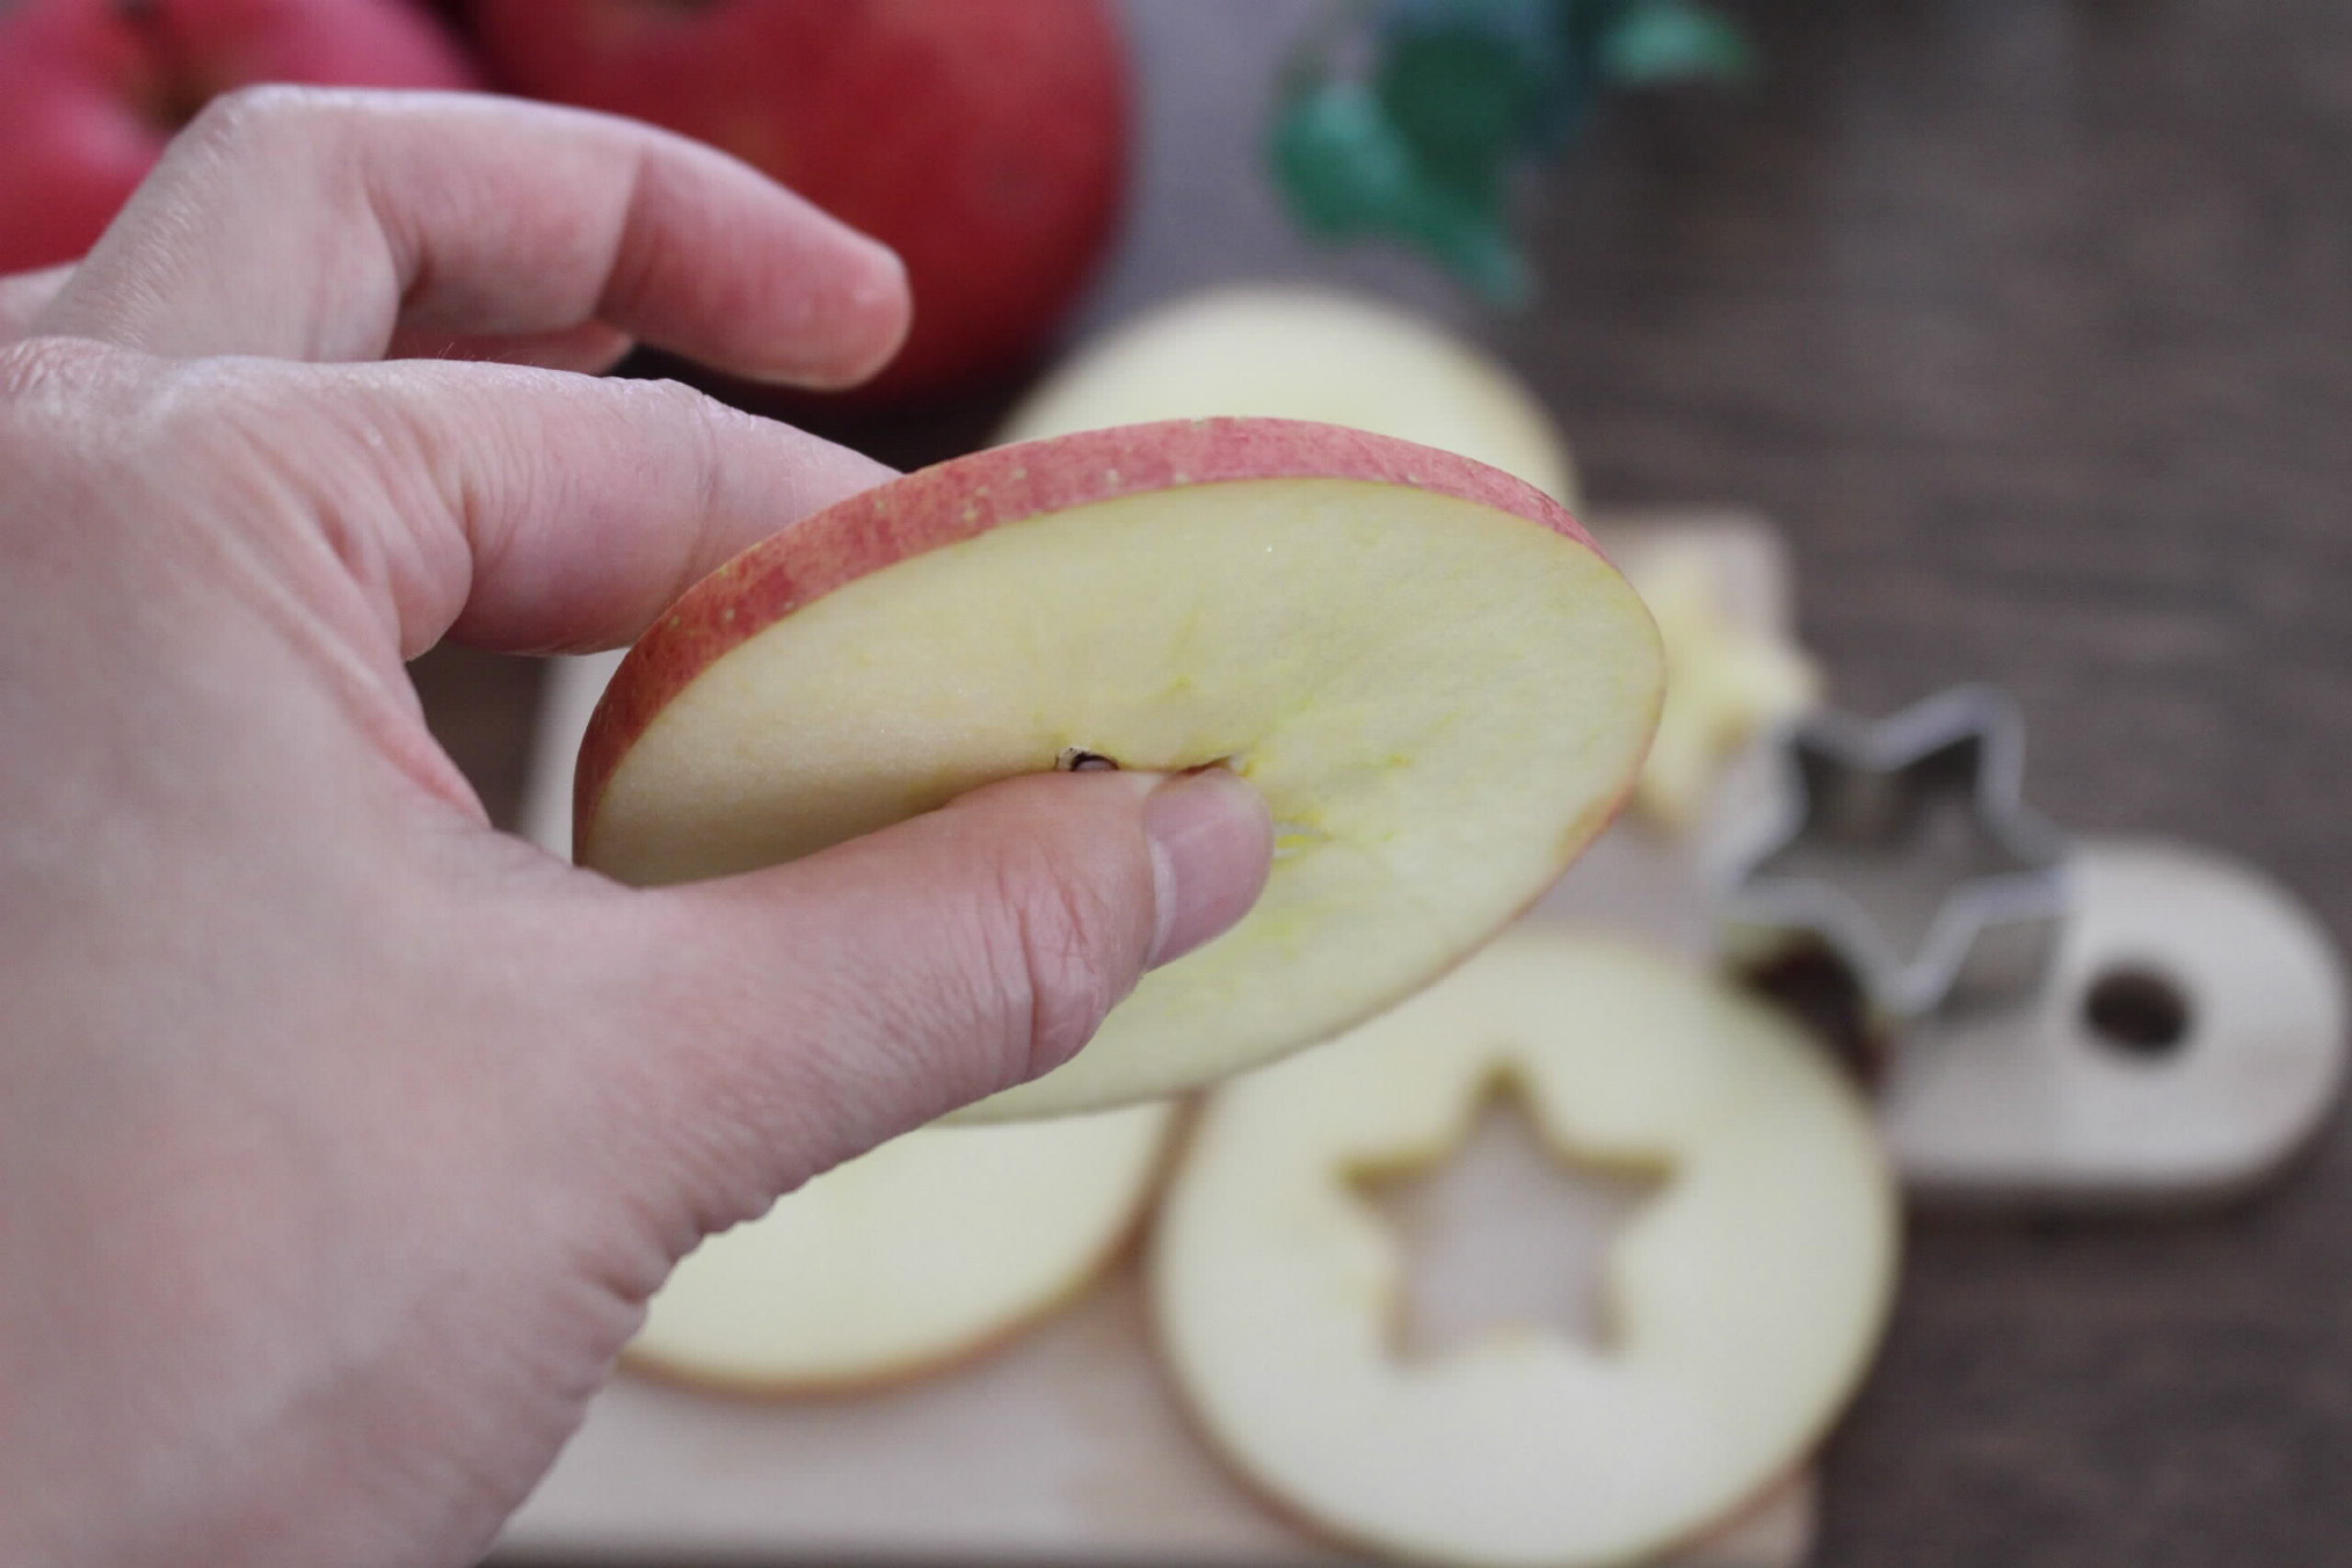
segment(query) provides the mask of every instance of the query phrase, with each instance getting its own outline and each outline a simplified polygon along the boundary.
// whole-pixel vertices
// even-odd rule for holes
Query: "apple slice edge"
[[[603,792],[626,754],[672,699],[728,653],[787,615],[876,569],[986,533],[1000,525],[1136,493],[1190,485],[1296,478],[1400,484],[1486,505],[1550,529],[1606,560],[1597,544],[1559,502],[1510,473],[1447,451],[1345,427],[1289,419],[1211,417],[1117,426],[991,447],[927,467],[837,502],[749,547],[690,587],[629,650],[597,705],[582,743],[574,777],[573,852],[582,856]],[[716,615],[698,609],[711,599],[729,602]]]

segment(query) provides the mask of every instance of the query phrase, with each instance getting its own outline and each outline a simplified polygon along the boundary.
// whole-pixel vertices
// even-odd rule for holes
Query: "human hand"
[[[797,864],[694,887],[625,889],[500,834],[426,728],[401,662],[447,635],[497,649],[575,650],[628,640],[684,586],[752,539],[887,475],[858,457],[664,384],[590,379],[636,336],[750,377],[836,386],[872,371],[902,334],[909,307],[896,260],[726,157],[623,121],[495,100],[266,90],[208,110],[79,268],[0,283],[0,1562],[461,1563],[479,1551],[553,1459],[670,1266],[698,1240],[876,1141],[1059,1063],[1139,975],[1238,919],[1263,880],[1271,834],[1262,805],[1234,780],[1085,773],[1020,780]]]

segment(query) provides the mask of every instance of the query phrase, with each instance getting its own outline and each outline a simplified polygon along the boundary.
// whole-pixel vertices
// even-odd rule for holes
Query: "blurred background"
[[[598,61],[588,41],[605,15],[731,8],[461,0],[336,50],[306,43],[260,68],[293,79],[484,84],[638,111],[718,139],[773,137],[777,171],[826,199],[834,158],[896,157],[896,186],[863,219],[916,259],[920,331],[988,340],[930,345],[919,377],[830,403],[703,383],[908,468],[982,445],[1062,348],[1204,285],[1279,278],[1340,285],[1398,304],[1490,350],[1521,377],[1563,433],[1592,509],[1731,506],[1776,525],[1793,560],[1797,629],[1839,706],[1881,714],[1957,681],[1996,682],[2024,707],[2033,801],[2077,833],[2185,836],[2266,867],[2313,907],[2340,946],[2352,930],[2352,6],[2313,0],[1720,0],[1707,27],[1599,65],[1513,57],[1509,6],[1475,6],[1526,74],[1444,96],[1491,107],[1508,90],[1575,113],[1487,128],[1494,202],[1432,218],[1395,189],[1354,191],[1350,143],[1281,142],[1277,132],[1345,51],[1332,37],[1445,13],[1435,1],[1350,10],[1312,0],[1051,0],[1031,42],[1067,74],[1033,87],[989,45],[934,74],[823,58],[826,5],[778,35],[784,57],[742,60],[768,109],[739,109],[689,51]],[[2199,1213],[2116,1218],[1914,1217],[1894,1325],[1867,1386],[1826,1449],[1815,1562],[1835,1567],[2324,1564],[2352,1557],[2352,1148],[2339,1121],[2283,1177],[2246,1201]],[[34,167],[51,149],[25,126],[75,58],[42,12],[92,11],[159,51],[126,68],[143,115],[164,127],[223,81],[203,60],[209,17],[272,6],[0,3],[0,266],[31,265],[78,251],[138,151]],[[522,800],[540,667],[445,648],[414,667],[436,728],[503,822]],[[1007,133],[1029,151],[1002,189],[979,191],[924,141]],[[1002,294],[937,306],[921,286],[933,267],[1005,277]],[[948,168],[978,216],[924,186],[925,161]],[[396,1],[317,0],[311,28]],[[977,40],[989,6],[936,0]],[[640,355],[623,373],[695,375]]]

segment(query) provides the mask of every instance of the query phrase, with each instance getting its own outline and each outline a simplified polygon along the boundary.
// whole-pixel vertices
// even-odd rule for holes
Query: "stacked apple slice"
[[[1001,438],[1016,441],[1157,420],[1214,416],[1279,417],[1339,424],[1448,450],[1512,473],[1571,508],[1577,503],[1573,464],[1546,411],[1507,367],[1432,323],[1378,300],[1309,285],[1253,284],[1209,289],[1162,305],[1086,345],[1035,389],[1006,422]]]
[[[635,1368],[735,1393],[802,1393],[867,1387],[927,1372],[986,1348],[1077,1294],[1104,1267],[1147,1207],[1176,1112],[1172,1105],[1149,1104],[1036,1123],[918,1129],[811,1181],[760,1219],[707,1240],[673,1272],[627,1354]]]

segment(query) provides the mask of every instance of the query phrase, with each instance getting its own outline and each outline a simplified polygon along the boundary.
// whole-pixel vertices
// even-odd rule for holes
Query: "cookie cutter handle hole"
[[[2083,992],[2080,1018],[2085,1032],[2098,1045],[2126,1056],[2154,1064],[2177,1058],[2189,1046],[2195,1031],[2197,1009],[2191,991],[2164,965],[2127,958],[2107,965],[2092,977]]]

